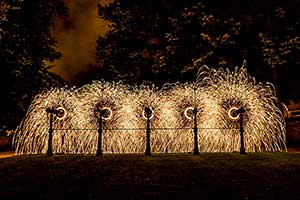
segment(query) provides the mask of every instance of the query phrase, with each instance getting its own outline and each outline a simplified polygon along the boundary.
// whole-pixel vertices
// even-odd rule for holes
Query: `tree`
[[[153,1],[147,1],[142,4],[137,2],[129,4],[128,1],[115,1],[108,6],[104,6],[98,5],[99,11],[99,16],[111,22],[111,30],[107,33],[105,37],[99,37],[97,44],[97,58],[102,64],[102,70],[98,70],[101,78],[112,79],[119,79],[129,82],[141,82],[144,80],[150,80],[158,83],[162,83],[172,81],[187,81],[195,79],[194,73],[201,64],[232,64],[237,61],[230,59],[230,54],[236,54],[237,50],[236,46],[239,40],[239,28],[240,24],[233,19],[222,20],[215,17],[208,11],[202,3],[184,3],[188,1],[180,1],[178,4],[171,1],[160,1],[153,3]],[[151,7],[151,2],[157,7]]]
[[[211,66],[220,66],[224,65],[229,66],[233,66],[241,63],[241,57],[239,54],[240,32],[240,22],[232,18],[221,18],[214,15],[203,3],[199,2],[187,7],[180,11],[177,16],[172,16],[170,19],[172,25],[170,32],[166,34],[167,44],[164,52],[164,56],[167,60],[166,71],[173,73],[176,69],[178,74],[185,74],[190,75],[187,77],[192,77],[197,72],[198,68],[205,64]]]
[[[299,85],[300,83],[293,80],[299,80],[299,77],[295,76],[297,73],[300,62],[299,53],[300,55],[300,17],[298,13],[297,15],[298,10],[292,8],[300,8],[300,2],[289,2],[288,6],[285,4],[277,4],[270,8],[271,12],[270,13],[268,26],[266,31],[259,33],[259,36],[261,44],[261,50],[263,57],[263,61],[270,66],[272,73],[272,80],[276,87],[278,95],[285,101],[289,99],[300,99],[300,94],[295,91],[292,91],[291,88],[298,88],[293,85]],[[285,77],[289,77],[288,81]]]
[[[299,78],[297,75],[297,67],[299,64],[299,51],[300,15],[298,14],[300,6],[300,1],[296,0],[285,1],[283,0],[274,1],[270,0],[261,1],[257,0],[248,0],[244,1],[230,0],[231,1],[226,1],[221,5],[219,4],[215,7],[213,12],[221,16],[227,15],[240,20],[241,24],[240,39],[241,37],[240,50],[249,64],[249,71],[259,80],[272,82],[275,85],[278,97],[283,101],[293,98],[296,99],[300,99],[300,93],[296,91],[295,85],[300,85]],[[215,1],[209,1],[211,8]],[[294,91],[290,89],[295,88]]]
[[[249,73],[254,76],[260,81],[270,81],[278,88],[280,98],[290,98],[285,91],[291,88],[291,83],[286,81],[291,76],[295,80],[299,79],[296,75],[296,68],[299,64],[299,26],[300,22],[299,15],[300,2],[296,0],[285,1],[281,0],[277,1],[268,0],[264,1],[252,0],[241,1],[233,0],[220,2],[216,0],[208,1],[183,1],[145,1],[141,3],[137,1],[117,0],[107,6],[99,6],[99,16],[111,22],[111,29],[105,37],[99,37],[97,44],[97,57],[102,66],[98,73],[100,78],[122,80],[130,82],[140,82],[145,79],[163,83],[168,82],[193,80],[198,67],[204,64],[212,67],[233,66],[241,65],[243,60],[247,60]],[[300,98],[300,93],[293,91],[293,96]]]
[[[1,66],[0,68],[2,101],[1,108],[1,126],[6,126],[13,128],[17,125],[24,115],[31,101],[31,98],[43,88],[57,85],[63,83],[62,79],[48,71],[45,62],[55,60],[61,55],[54,50],[56,42],[50,31],[52,26],[54,26],[54,19],[58,14],[62,14],[66,11],[61,1],[57,0],[50,1],[44,0],[38,0],[34,1],[26,0],[9,0],[1,4],[1,43],[0,56]]]
[[[140,82],[143,80],[149,80],[154,79],[157,74],[154,67],[157,61],[164,40],[164,30],[168,28],[168,24],[164,21],[159,19],[159,15],[160,11],[151,6],[151,1],[148,1],[140,3],[137,1],[133,2],[125,1],[115,1],[109,5],[104,7],[98,4],[99,12],[99,16],[106,20],[110,21],[112,29],[107,33],[105,37],[99,37],[97,44],[97,58],[103,65],[103,69],[99,73],[104,79],[120,79],[135,82]],[[167,11],[164,7],[160,9]],[[160,7],[158,4],[156,8]]]

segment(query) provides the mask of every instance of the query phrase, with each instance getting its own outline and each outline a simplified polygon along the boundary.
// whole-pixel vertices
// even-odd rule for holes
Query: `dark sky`
[[[97,16],[97,3],[105,4],[111,0],[63,0],[68,10],[68,15],[63,17],[61,16],[56,19],[56,26],[53,33],[58,40],[58,45],[57,50],[62,53],[62,57],[53,63],[48,63],[56,66],[49,70],[59,75],[66,80],[72,82],[76,82],[82,75],[91,71],[95,68],[97,68],[97,64],[95,63],[96,57],[95,55],[96,51],[96,40],[99,35],[103,36],[108,29],[108,23]]]

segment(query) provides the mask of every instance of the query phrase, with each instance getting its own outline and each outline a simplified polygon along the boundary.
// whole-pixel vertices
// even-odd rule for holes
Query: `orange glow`
[[[67,16],[58,16],[55,22],[55,29],[52,30],[53,35],[58,39],[58,42],[56,50],[62,53],[62,57],[52,63],[46,63],[46,65],[55,65],[49,71],[56,73],[66,80],[71,82],[76,80],[81,73],[82,72],[92,71],[99,67],[96,63],[96,41],[99,36],[104,36],[109,29],[109,23],[97,16],[97,3],[106,4],[110,2],[106,0],[74,0],[70,1],[64,0],[64,3],[68,10]]]

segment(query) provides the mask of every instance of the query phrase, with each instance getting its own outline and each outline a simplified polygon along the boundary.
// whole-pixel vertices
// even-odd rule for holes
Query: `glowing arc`
[[[188,116],[188,111],[191,110],[193,111],[195,109],[193,107],[189,107],[185,109],[184,114],[187,119],[192,120],[192,117]]]
[[[56,117],[58,120],[62,120],[65,119],[65,118],[67,114],[67,110],[66,112],[65,108],[61,107],[59,107],[56,109],[57,111],[62,110],[64,114],[62,117],[59,117],[57,114]]]

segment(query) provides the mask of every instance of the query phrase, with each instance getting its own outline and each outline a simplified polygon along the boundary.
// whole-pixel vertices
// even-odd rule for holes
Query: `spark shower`
[[[146,119],[144,111],[146,107],[152,109],[152,114],[150,118],[151,136],[151,152],[177,153],[192,152],[193,146],[193,107],[198,109],[197,120],[199,150],[203,152],[226,152],[239,151],[240,144],[239,125],[239,116],[234,114],[237,109],[242,107],[246,110],[243,116],[244,136],[246,151],[250,152],[265,151],[286,151],[285,122],[281,112],[276,105],[277,100],[275,95],[273,84],[258,82],[247,73],[245,66],[237,67],[232,72],[228,69],[212,69],[204,66],[199,69],[196,81],[192,83],[179,83],[165,84],[161,89],[152,84],[144,84],[137,86],[131,86],[120,83],[113,82],[95,81],[80,88],[55,88],[43,92],[35,97],[19,127],[13,141],[17,154],[29,154],[46,153],[48,144],[49,116],[45,109],[56,109],[58,113],[53,122],[53,153],[95,154],[97,149],[98,133],[97,134],[98,109],[106,110],[103,117],[103,128],[102,149],[104,153],[142,153],[145,149],[146,136],[145,132],[146,126]]]

